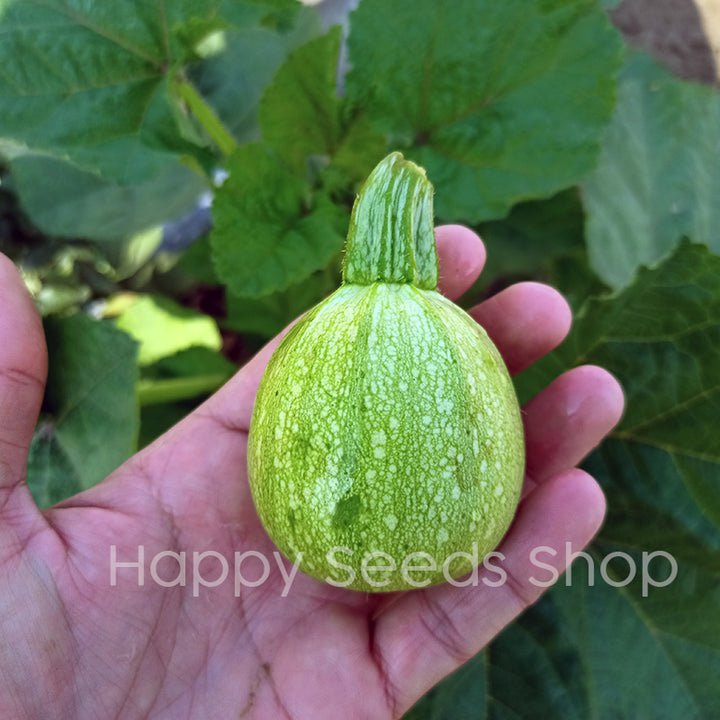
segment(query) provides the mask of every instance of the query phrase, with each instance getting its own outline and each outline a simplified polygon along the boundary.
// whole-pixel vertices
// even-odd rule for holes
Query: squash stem
[[[343,267],[343,281],[348,284],[370,285],[377,282],[390,283],[410,283],[422,289],[435,290],[438,282],[438,265],[433,223],[433,189],[422,168],[407,160],[398,151],[387,156],[372,172],[356,199],[351,218]]]

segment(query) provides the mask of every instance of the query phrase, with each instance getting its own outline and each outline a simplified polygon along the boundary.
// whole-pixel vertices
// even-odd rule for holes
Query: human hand
[[[624,402],[617,382],[600,367],[580,367],[565,373],[524,407],[528,474],[518,515],[500,547],[507,580],[500,586],[455,587],[449,584],[403,593],[368,595],[325,585],[276,562],[274,547],[257,519],[246,477],[247,434],[256,390],[266,363],[279,340],[274,340],[196,411],[93,488],[42,512],[37,509],[25,483],[27,454],[42,399],[46,368],[46,354],[39,317],[12,264],[0,255],[0,619],[0,717],[5,718],[233,718],[398,718],[437,681],[474,655],[544,590],[531,582],[530,550],[538,546],[582,548],[599,528],[605,509],[602,492],[592,478],[574,467],[619,420]],[[570,310],[556,291],[536,283],[521,283],[505,290],[470,311],[485,327],[515,374],[555,347],[569,330]],[[442,290],[449,298],[458,298],[480,273],[486,254],[477,236],[462,227],[437,228]],[[163,552],[186,553],[187,584],[166,588],[150,577],[149,562]],[[192,554],[213,551],[228,559],[229,579],[212,587],[194,585]],[[256,587],[234,584],[233,557],[249,550],[241,570],[249,581],[261,578],[261,556],[268,559],[269,573]],[[117,563],[137,561],[140,545],[145,553],[144,585],[139,584],[137,568],[116,567],[116,585],[111,585],[111,547],[115,546]],[[198,569],[210,586],[223,569],[217,556],[206,556]],[[156,565],[156,575],[168,580],[178,575],[178,562],[167,556]],[[564,552],[546,561],[563,571]],[[479,578],[499,579],[481,569]]]

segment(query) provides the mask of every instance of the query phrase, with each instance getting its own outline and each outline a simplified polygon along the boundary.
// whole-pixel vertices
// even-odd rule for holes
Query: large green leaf
[[[545,0],[530,3],[523,0],[459,0],[450,4],[430,0],[364,0],[351,17],[349,52],[352,69],[347,78],[347,95],[363,105],[377,128],[389,134],[396,145],[425,167],[437,190],[437,213],[441,218],[473,221],[501,217],[519,200],[547,196],[578,181],[595,166],[603,130],[609,121],[615,101],[615,75],[620,62],[622,43],[596,2],[589,0]]]
[[[565,295],[573,307],[580,305],[592,291],[601,291],[604,286],[589,268],[583,232],[584,214],[577,189],[573,188],[545,200],[530,201],[516,205],[505,219],[484,222],[476,227],[487,249],[487,262],[478,281],[463,301],[464,306],[478,302],[480,290],[495,290],[515,281],[531,279],[550,283]]]
[[[386,137],[371,128],[363,111],[337,95],[338,63],[341,39],[341,28],[335,27],[326,34],[307,43],[292,52],[264,93],[260,106],[259,118],[263,140],[277,151],[280,157],[301,176],[307,173],[309,165],[323,168],[323,179],[328,188],[344,190],[363,180],[386,152]]]
[[[168,70],[183,63],[188,51],[177,38],[184,24],[199,18],[210,18],[215,12],[220,0],[178,0],[172,3],[132,0],[122,3],[89,3],[78,0],[6,0],[0,8],[0,29],[4,40],[0,45],[0,136],[25,144],[31,149],[68,159],[86,169],[96,171],[116,181],[131,184],[146,180],[177,161],[177,153],[198,148],[188,139],[192,134],[186,117],[167,92],[166,77]]]
[[[558,350],[534,365],[516,379],[520,397],[528,397],[559,372],[574,365],[592,363],[606,367],[618,377],[627,394],[627,408],[622,422],[612,437],[655,448],[664,452],[708,516],[720,527],[720,445],[717,440],[716,426],[720,411],[720,258],[701,245],[683,243],[673,255],[655,269],[641,269],[631,286],[611,298],[591,300],[580,314],[569,337]]]
[[[584,195],[587,212],[587,238],[592,266],[611,286],[620,287],[627,284],[636,268],[656,261],[670,252],[680,238],[685,236],[707,244],[716,252],[720,252],[720,98],[716,90],[676,79],[646,55],[637,53],[627,63],[620,75],[618,107],[604,143],[597,169],[584,185]]]
[[[674,720],[679,717],[703,720],[720,714],[720,689],[716,677],[720,661],[720,450],[717,438],[717,419],[720,415],[720,260],[703,246],[686,244],[658,268],[640,271],[631,287],[614,296],[590,302],[578,317],[571,335],[560,349],[518,377],[518,387],[525,400],[565,368],[592,362],[608,368],[622,381],[627,397],[627,411],[620,426],[583,465],[599,480],[607,496],[608,516],[597,538],[547,596],[496,639],[486,651],[434,689],[407,717],[428,719],[487,718],[632,718],[636,720]],[[669,558],[649,556],[660,550],[673,556],[678,575],[664,587],[654,587],[647,577],[660,586],[673,577]],[[477,709],[455,713],[457,697]],[[541,582],[549,579],[547,571],[539,567],[534,576]],[[627,583],[631,562],[636,568],[636,577]]]
[[[138,413],[135,397],[137,345],[134,341],[108,321],[97,321],[81,313],[66,318],[50,317],[44,321],[49,354],[49,372],[44,408],[49,414],[42,417],[34,436],[28,464],[28,482],[38,503],[47,506],[80,490],[94,485],[127,459],[133,450],[138,429]]]
[[[615,373],[627,392],[627,411],[614,437],[662,450],[696,496],[700,506],[720,527],[720,444],[717,439],[717,419],[720,415],[720,259],[702,246],[685,243],[657,269],[641,269],[631,286],[612,298],[590,301],[578,318],[573,331],[560,349],[532,367],[517,379],[521,396],[531,394],[558,371],[582,363],[596,363]]]
[[[13,185],[22,207],[36,226],[48,235],[102,241],[117,241],[184,214],[196,205],[199,194],[208,187],[198,174],[178,164],[163,169],[158,176],[139,185],[131,187],[123,186],[69,163],[45,155],[25,154],[10,162]]]
[[[326,35],[309,42],[293,52],[281,68],[263,96],[259,116],[264,140],[280,154],[285,161],[302,173],[305,169],[307,156],[310,152],[331,155],[339,140],[340,131],[339,104],[336,92],[337,74],[337,65],[340,43],[340,27],[333,29]]]
[[[235,295],[253,297],[284,289],[322,268],[341,249],[348,220],[343,209],[336,206],[323,194],[312,191],[305,181],[295,175],[262,143],[240,146],[228,161],[229,177],[217,192],[213,208],[214,228],[211,234],[213,256],[218,276]]]

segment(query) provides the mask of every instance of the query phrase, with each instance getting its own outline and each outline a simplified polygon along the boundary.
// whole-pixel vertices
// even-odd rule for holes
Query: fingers
[[[620,420],[624,407],[623,391],[616,379],[604,369],[594,366],[582,366],[566,372],[524,406],[523,411],[527,453],[527,470],[526,491],[555,474],[577,465],[612,429]]]
[[[469,229],[458,225],[449,225],[436,227],[436,242],[439,260],[439,291],[451,300],[456,300],[471,287],[479,275],[485,263],[486,253],[484,245],[476,233]]]
[[[558,292],[549,286],[534,282],[522,282],[509,287],[470,310],[469,314],[485,329],[502,354],[511,374],[517,374],[560,344],[569,331],[572,319],[569,305]]]
[[[32,300],[16,268],[6,256],[0,254],[0,512],[9,513],[12,509],[11,497],[17,488],[21,488],[24,501],[31,500],[24,482],[28,452],[42,401],[47,370],[47,356],[41,322]]]
[[[387,677],[387,686],[394,697],[397,714],[404,712],[430,687],[472,657],[506,625],[537,599],[566,566],[567,542],[575,553],[587,544],[601,524],[605,508],[602,492],[592,477],[578,469],[554,477],[534,493],[522,504],[512,527],[499,549],[502,554],[493,560],[493,570],[482,569],[469,587],[457,587],[447,584],[404,595],[385,606],[376,619],[375,632],[377,658]]]

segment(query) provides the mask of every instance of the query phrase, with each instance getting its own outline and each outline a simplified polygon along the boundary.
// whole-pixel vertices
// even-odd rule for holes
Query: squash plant
[[[468,305],[518,278],[548,281],[566,294],[577,313],[570,337],[558,350],[514,380],[521,401],[531,397],[559,372],[580,363],[599,363],[618,376],[627,393],[627,412],[620,426],[585,462],[608,494],[608,518],[595,541],[574,565],[570,586],[562,580],[475,659],[440,684],[407,715],[412,718],[559,717],[708,718],[720,714],[720,692],[714,675],[720,662],[720,449],[717,437],[720,378],[720,100],[716,90],[677,79],[642,53],[626,48],[597,0],[454,0],[362,0],[343,28],[325,26],[316,11],[289,0],[222,0],[104,3],[52,0],[1,0],[0,5],[0,247],[17,261],[45,316],[51,368],[45,406],[31,450],[29,480],[38,501],[45,506],[98,481],[136,448],[155,437],[227,378],[237,362],[336,287],[351,205],[362,181],[387,152],[396,151],[425,168],[436,189],[438,220],[472,225],[487,242],[489,262],[481,280],[462,302]],[[629,574],[627,556],[640,568],[645,552],[669,552],[677,562],[677,577],[664,587],[648,588]]]

